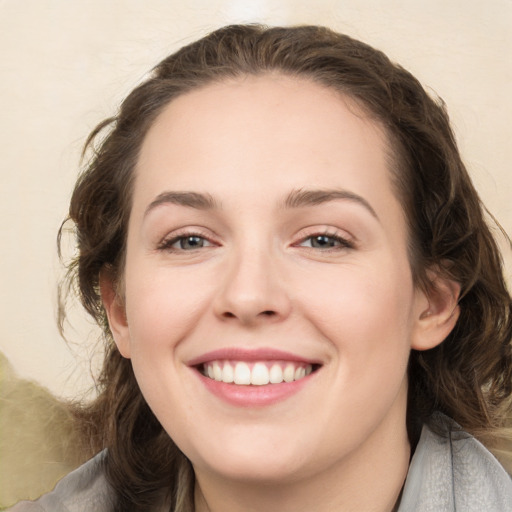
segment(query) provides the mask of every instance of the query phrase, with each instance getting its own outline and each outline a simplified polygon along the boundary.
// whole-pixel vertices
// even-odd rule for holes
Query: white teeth
[[[269,384],[279,384],[283,382],[291,382],[299,380],[312,373],[313,369],[311,364],[305,366],[295,363],[276,362],[271,365],[265,362],[256,362],[251,365],[245,362],[213,361],[204,365],[204,375],[219,382],[232,383],[239,385],[248,385],[261,386]]]
[[[253,368],[251,374],[251,384],[256,385],[265,385],[269,383],[269,371],[267,367],[264,363],[256,363]]]
[[[302,367],[300,367],[295,370],[294,380],[299,380],[304,377],[305,377],[305,369]]]
[[[215,380],[218,381],[222,381],[222,376],[223,372],[218,362],[214,362],[213,365],[213,375]]]
[[[283,380],[286,382],[291,382],[294,380],[295,374],[295,368],[293,364],[287,364],[283,372]]]
[[[269,378],[269,382],[272,383],[279,383],[283,382],[283,371],[280,365],[278,364],[273,364],[270,370]]]
[[[234,374],[234,383],[240,385],[249,385],[251,382],[251,371],[249,367],[246,363],[242,362],[238,362],[235,367]]]
[[[234,372],[233,368],[229,363],[225,363],[223,368],[222,381],[226,383],[233,383],[234,381]]]

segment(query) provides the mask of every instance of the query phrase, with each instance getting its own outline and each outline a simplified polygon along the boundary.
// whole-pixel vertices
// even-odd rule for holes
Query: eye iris
[[[183,249],[194,249],[203,247],[204,243],[204,239],[198,236],[187,236],[189,237],[185,237],[180,240],[180,248]]]
[[[318,235],[311,238],[311,246],[315,248],[325,248],[332,247],[336,246],[336,241],[333,237],[325,235]]]

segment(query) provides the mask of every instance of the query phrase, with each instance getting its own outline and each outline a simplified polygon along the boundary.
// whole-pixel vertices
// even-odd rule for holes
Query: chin
[[[285,429],[275,427],[269,432],[270,425],[257,431],[253,429],[240,427],[226,435],[212,436],[216,441],[210,444],[184,447],[184,451],[191,461],[197,474],[203,471],[209,474],[214,474],[223,479],[247,483],[270,484],[293,482],[310,476],[321,469],[325,464],[329,465],[331,461],[325,459],[326,454],[322,454],[320,449],[313,447],[314,443],[305,443],[304,439],[312,439],[304,432],[291,433],[289,428]]]
[[[298,480],[307,476],[306,461],[298,460],[297,457],[289,457],[278,454],[277,458],[275,450],[269,454],[240,453],[227,454],[222,460],[207,461],[203,460],[197,465],[192,462],[196,473],[202,469],[215,474],[222,478],[227,480],[263,485],[267,485],[279,483],[280,485]]]

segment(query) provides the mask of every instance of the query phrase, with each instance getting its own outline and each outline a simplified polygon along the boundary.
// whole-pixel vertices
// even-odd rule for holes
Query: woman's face
[[[382,130],[345,97],[309,81],[273,75],[245,78],[208,86],[179,97],[167,106],[147,134],[137,166],[128,236],[124,286],[124,308],[115,302],[109,313],[112,329],[121,353],[130,358],[142,392],[160,422],[193,464],[197,474],[243,479],[291,480],[342,468],[365,456],[367,462],[392,438],[405,445],[406,373],[409,352],[417,334],[419,319],[428,305],[425,297],[414,288],[408,259],[406,219],[392,188],[389,150]]]

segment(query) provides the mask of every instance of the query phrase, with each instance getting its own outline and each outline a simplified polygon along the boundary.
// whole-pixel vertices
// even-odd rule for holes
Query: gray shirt
[[[440,436],[424,425],[421,437],[411,462],[402,495],[398,512],[512,512],[512,479],[495,458],[478,440],[461,431],[452,431],[449,424],[441,419],[438,425],[442,431]]]
[[[439,424],[442,432],[435,433],[428,427],[424,426],[408,472],[398,512],[512,512],[512,480],[495,458],[482,444],[464,432],[452,432],[447,422],[442,420]],[[102,462],[105,452],[101,453],[62,479],[52,491],[34,502],[21,502],[12,508],[10,512],[112,512],[111,492],[102,471]]]

